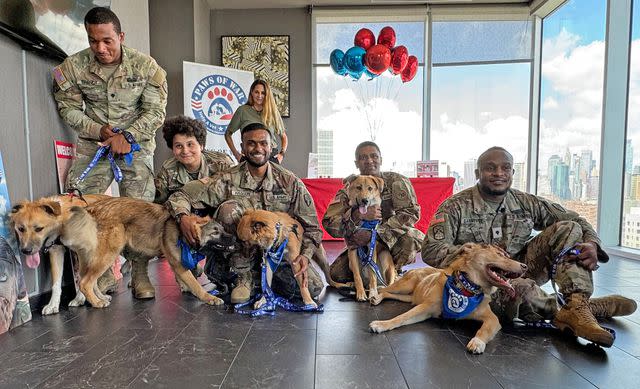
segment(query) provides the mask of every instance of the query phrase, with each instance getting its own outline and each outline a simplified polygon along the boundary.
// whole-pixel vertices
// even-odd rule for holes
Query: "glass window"
[[[410,55],[415,55],[420,63],[424,63],[424,22],[394,22],[390,23],[319,23],[315,24],[316,57],[315,70],[316,92],[316,117],[318,165],[319,176],[344,177],[355,172],[354,157],[355,148],[361,141],[372,140],[380,145],[383,159],[382,169],[394,171],[410,176],[415,176],[415,162],[421,159],[423,87],[423,66],[419,66],[416,76],[411,82],[402,83],[400,76],[385,72],[373,80],[363,75],[357,82],[347,76],[338,76],[329,65],[330,52],[337,48],[345,52],[353,46],[355,33],[362,28],[369,28],[377,37],[380,30],[387,25],[393,27],[396,33],[396,45],[405,45]]]
[[[606,0],[571,0],[543,20],[542,67],[538,170],[538,194],[558,202],[582,215],[595,227],[597,223],[602,108],[605,42]]]
[[[633,5],[631,49],[630,54],[630,71],[628,97],[627,124],[627,131],[624,177],[623,227],[640,226],[640,1],[634,0]],[[640,248],[640,230],[624,229],[621,239],[621,245],[634,248]]]

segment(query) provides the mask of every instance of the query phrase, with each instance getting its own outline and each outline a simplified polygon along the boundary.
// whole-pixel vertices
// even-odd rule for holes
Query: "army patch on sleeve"
[[[69,89],[70,85],[71,86],[63,71],[61,66],[58,66],[53,69],[53,76],[58,86],[61,90],[64,90]]]
[[[430,224],[435,224],[442,223],[446,221],[445,216],[445,214],[441,212],[437,213],[435,213],[431,220]]]
[[[310,196],[310,195],[305,193],[303,197],[304,199],[304,201],[307,207],[309,207],[311,206],[313,202]]]
[[[210,177],[203,177],[198,180],[204,184],[208,184],[210,180]]]
[[[443,240],[445,237],[444,231],[444,227],[440,225],[438,225],[433,227],[433,236],[435,240]]]

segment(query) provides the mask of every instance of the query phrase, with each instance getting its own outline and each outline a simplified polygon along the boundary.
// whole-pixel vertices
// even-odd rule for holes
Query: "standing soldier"
[[[124,37],[118,17],[109,8],[95,7],[88,12],[84,21],[90,47],[71,56],[53,70],[54,84],[54,94],[61,117],[78,134],[77,153],[67,178],[67,190],[76,189],[85,194],[104,193],[114,178],[114,173],[107,158],[101,158],[81,181],[80,176],[89,166],[100,145],[108,146],[122,174],[119,190],[121,195],[153,201],[155,193],[153,178],[153,154],[155,147],[155,133],[164,120],[167,97],[166,73],[151,57],[123,45]],[[129,253],[128,258],[132,263],[132,288],[136,298],[152,298],[156,295],[147,275],[148,260]],[[102,290],[110,290],[116,286],[113,274],[109,269],[99,281]],[[140,152],[135,153],[131,165],[126,164],[123,156],[133,151],[131,145],[136,143],[141,147]]]
[[[618,295],[590,299],[593,289],[592,272],[598,268],[597,261],[606,262],[610,258],[600,247],[600,240],[591,225],[576,213],[540,197],[512,189],[513,161],[511,154],[501,147],[492,147],[480,155],[475,172],[478,184],[453,196],[441,204],[432,221],[422,248],[422,258],[427,264],[437,267],[446,267],[454,260],[459,247],[468,242],[496,244],[502,247],[515,259],[529,266],[523,280],[517,278],[516,283],[530,281],[535,289],[526,293],[523,307],[510,308],[511,312],[518,312],[522,320],[524,312],[552,319],[556,326],[569,329],[576,335],[607,347],[611,346],[615,338],[598,324],[596,317],[608,317],[632,314],[636,309],[636,302]],[[556,283],[566,302],[559,310],[555,302],[555,297],[546,295],[537,285],[542,285],[551,279]],[[492,308],[504,318],[505,296],[496,296],[501,305],[492,304]],[[541,231],[536,237],[530,238],[533,229]],[[578,249],[577,253],[568,253],[571,248]]]
[[[183,235],[191,245],[195,245],[197,239],[196,222],[200,215],[214,209],[216,220],[222,224],[228,232],[235,233],[237,224],[246,209],[260,209],[277,212],[285,212],[301,223],[304,230],[300,255],[294,261],[302,264],[302,271],[308,270],[309,291],[314,299],[322,291],[323,283],[318,273],[308,263],[321,243],[322,233],[319,227],[314,204],[304,184],[291,172],[269,160],[271,152],[271,133],[263,123],[251,123],[241,130],[242,143],[241,148],[245,161],[213,177],[190,182],[168,198],[167,207],[179,224]],[[250,299],[254,284],[261,285],[253,278],[252,271],[259,263],[253,255],[242,252],[236,252],[221,258],[212,258],[216,261],[224,261],[230,272],[238,276],[231,294],[231,303],[241,303]],[[290,267],[283,262],[274,274],[272,285],[273,291],[284,297],[300,297],[300,292]],[[216,285],[220,284],[219,279],[229,278],[221,274],[216,274]]]
[[[397,272],[401,271],[402,266],[415,262],[416,255],[420,249],[424,234],[414,226],[420,218],[420,210],[414,190],[409,179],[398,173],[380,171],[382,159],[379,147],[373,142],[367,141],[358,145],[355,151],[355,164],[361,175],[370,175],[383,178],[384,183],[381,206],[369,206],[365,215],[350,206],[346,190],[339,190],[325,212],[322,222],[324,228],[332,236],[338,238],[344,238],[349,246],[355,246],[359,247],[368,245],[371,238],[371,231],[359,228],[361,220],[380,220],[377,230],[378,243],[384,245],[390,252],[396,266]],[[331,278],[338,282],[347,282],[353,280],[348,261],[346,250],[331,265]]]

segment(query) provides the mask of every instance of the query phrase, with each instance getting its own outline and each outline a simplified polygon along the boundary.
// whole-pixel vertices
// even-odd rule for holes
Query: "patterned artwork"
[[[289,88],[289,36],[222,36],[222,66],[253,72],[256,78],[264,79],[270,86],[275,97],[276,103],[282,117],[290,117]]]

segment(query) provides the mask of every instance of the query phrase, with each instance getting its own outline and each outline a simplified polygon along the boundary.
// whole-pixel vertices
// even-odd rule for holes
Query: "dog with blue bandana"
[[[450,319],[468,319],[481,321],[482,325],[467,345],[467,351],[476,354],[483,353],[488,342],[492,340],[501,328],[498,318],[490,309],[491,296],[499,287],[515,295],[515,291],[508,280],[519,277],[527,270],[526,265],[513,260],[499,247],[486,244],[467,243],[462,246],[455,255],[456,259],[447,268],[439,269],[430,267],[412,270],[390,286],[380,289],[378,295],[370,300],[375,306],[385,299],[393,299],[414,304],[412,309],[392,319],[371,322],[369,326],[372,332],[381,333],[402,326],[420,322],[432,317],[440,317]]]

